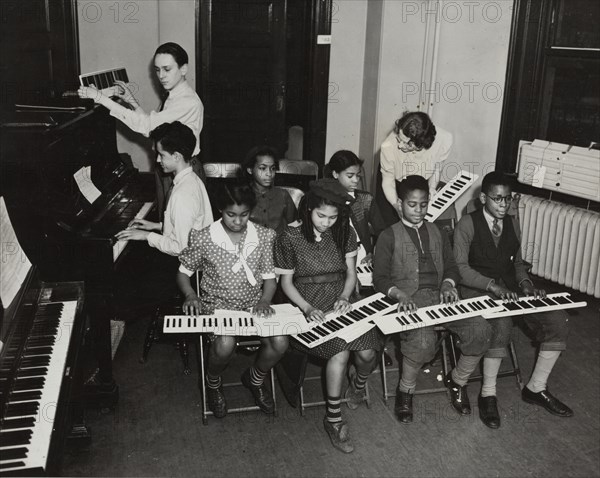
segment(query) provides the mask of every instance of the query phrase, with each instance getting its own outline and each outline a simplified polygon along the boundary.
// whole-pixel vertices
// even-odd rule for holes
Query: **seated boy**
[[[407,176],[403,181],[396,183],[398,197],[397,206],[402,220],[383,231],[379,237],[375,251],[373,281],[377,290],[398,301],[398,311],[405,311],[458,300],[458,294],[455,287],[459,279],[458,271],[447,235],[440,232],[437,226],[423,221],[428,209],[429,187],[427,180],[420,176]],[[469,377],[488,348],[490,340],[490,328],[482,318],[466,319],[444,324],[445,328],[458,335],[462,354],[456,366],[445,380],[450,390],[452,406],[463,416],[471,413],[466,386]],[[403,356],[401,377],[396,396],[395,411],[400,422],[409,424],[413,419],[413,396],[419,371],[424,364],[432,360],[435,354],[437,335],[432,326],[400,333],[400,349]]]
[[[484,207],[460,219],[454,234],[454,252],[461,278],[461,295],[465,298],[477,296],[487,293],[494,299],[517,300],[519,290],[522,294],[544,297],[546,292],[535,288],[528,275],[521,256],[520,233],[518,222],[515,217],[506,215],[512,201],[510,182],[501,172],[491,172],[484,177],[479,200]],[[568,333],[567,318],[564,311],[553,311],[548,313],[525,315],[523,319],[540,346],[538,358],[530,381],[522,391],[522,400],[541,406],[551,413],[563,417],[573,416],[572,410],[553,396],[546,388],[547,379],[561,351],[566,349],[566,338]],[[500,424],[496,395],[496,380],[502,359],[506,353],[512,329],[512,317],[488,320],[492,330],[491,344],[483,360],[483,385],[478,399],[480,419],[490,428],[498,428]]]

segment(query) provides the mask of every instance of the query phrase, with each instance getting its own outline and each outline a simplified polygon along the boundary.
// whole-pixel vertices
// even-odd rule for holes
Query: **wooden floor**
[[[376,372],[370,377],[371,406],[351,411],[343,405],[342,414],[348,422],[355,445],[354,454],[345,455],[333,449],[323,428],[324,407],[309,409],[304,417],[287,404],[277,387],[279,415],[273,418],[257,412],[228,416],[221,420],[210,417],[206,427],[201,422],[201,400],[197,382],[197,365],[193,362],[193,375],[183,376],[178,352],[172,344],[156,344],[151,351],[149,362],[143,365],[138,362],[147,323],[143,319],[129,326],[114,361],[115,374],[120,387],[120,400],[117,409],[110,413],[90,412],[87,419],[93,434],[92,444],[87,449],[69,449],[64,459],[63,474],[69,476],[187,477],[191,476],[372,477],[587,477],[600,476],[600,331],[599,302],[583,295],[590,305],[570,315],[571,329],[567,352],[563,353],[550,378],[549,389],[575,411],[574,418],[559,418],[521,401],[515,378],[509,377],[499,379],[498,394],[503,426],[497,430],[488,429],[479,420],[475,405],[480,383],[468,385],[474,415],[460,418],[450,406],[445,393],[416,396],[415,401],[415,421],[409,425],[398,424],[393,413],[393,398],[387,406],[383,403],[380,373]],[[527,337],[515,327],[515,341],[525,380],[531,372],[535,351]],[[230,407],[252,403],[247,389],[235,387],[226,390]],[[420,388],[436,386],[441,367],[436,364],[423,370],[418,384]],[[226,379],[236,379],[254,357],[239,354],[228,370]],[[316,397],[320,396],[318,380],[306,385]],[[388,373],[391,390],[396,386],[397,373]],[[548,283],[548,291],[565,290]]]

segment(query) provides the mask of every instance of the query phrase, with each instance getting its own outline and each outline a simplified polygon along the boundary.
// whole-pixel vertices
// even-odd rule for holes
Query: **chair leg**
[[[183,372],[186,376],[191,374],[191,369],[189,365],[189,358],[188,343],[186,338],[182,337],[179,341],[178,346],[179,344],[179,349],[184,368]]]
[[[278,415],[277,404],[275,388],[275,377],[274,366],[270,371],[271,392],[274,405],[274,409],[273,414],[276,418]]]
[[[387,384],[387,369],[386,367],[384,354],[381,355],[381,368],[382,380],[383,396],[384,404],[387,405],[388,403],[388,397],[389,399]],[[384,353],[386,349],[384,347]]]
[[[516,349],[512,340],[511,340],[509,344],[509,348],[513,367],[514,374],[516,378],[517,384],[522,391],[524,385],[522,379],[520,368],[516,352]]]
[[[207,425],[208,420],[207,419],[208,413],[207,409],[206,396],[205,371],[204,360],[205,360],[204,351],[204,347],[203,340],[204,342],[203,334],[199,336],[200,359],[199,382],[199,387],[202,393],[202,419],[203,425]]]
[[[142,356],[138,361],[143,364],[147,362],[148,355],[151,347],[156,339],[156,335],[159,321],[158,310],[157,313],[152,320],[148,328],[145,339],[143,348],[143,352]]]

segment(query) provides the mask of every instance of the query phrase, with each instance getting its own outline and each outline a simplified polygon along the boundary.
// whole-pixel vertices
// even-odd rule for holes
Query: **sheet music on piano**
[[[83,196],[92,204],[102,195],[101,191],[96,187],[92,180],[91,170],[91,166],[85,166],[76,171],[73,176],[78,187]]]
[[[24,251],[20,245],[14,229],[9,217],[4,198],[0,195],[0,236],[2,239],[1,249],[2,261],[2,271],[0,279],[1,284],[0,291],[0,298],[4,308],[9,307],[22,285],[32,265]],[[3,347],[0,341],[0,350]]]

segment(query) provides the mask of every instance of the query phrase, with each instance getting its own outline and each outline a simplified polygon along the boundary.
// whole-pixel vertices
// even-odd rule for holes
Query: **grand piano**
[[[129,247],[124,242],[115,242],[114,235],[136,217],[145,217],[152,209],[155,197],[153,174],[137,172],[126,155],[117,152],[115,121],[105,109],[88,100],[72,99],[54,99],[39,107],[19,107],[3,115],[0,130],[0,189],[23,249],[38,268],[40,280],[50,282],[83,281],[85,285],[85,302],[89,317],[93,356],[96,372],[85,385],[85,401],[87,405],[111,408],[118,402],[118,390],[112,372],[110,321],[115,315],[115,278],[125,265]],[[85,196],[73,176],[84,167],[83,178],[91,181],[101,194],[92,202]]]

